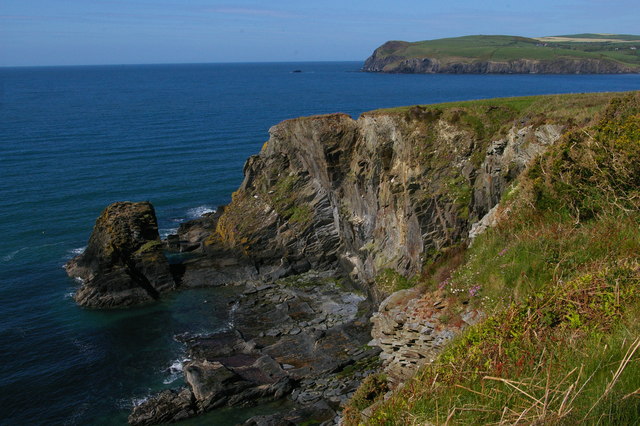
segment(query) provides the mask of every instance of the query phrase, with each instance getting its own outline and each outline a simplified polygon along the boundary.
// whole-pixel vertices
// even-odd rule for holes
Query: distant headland
[[[525,74],[606,74],[640,73],[640,35],[594,34],[587,33],[571,35],[531,38],[503,35],[478,35],[413,42],[399,41],[388,41],[374,51],[364,64],[363,71],[370,72],[399,73],[506,74],[514,73]]]

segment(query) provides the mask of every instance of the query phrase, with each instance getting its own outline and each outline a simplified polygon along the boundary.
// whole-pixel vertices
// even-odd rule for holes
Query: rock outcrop
[[[163,253],[163,246],[160,240],[155,212],[151,204],[147,202],[117,202],[107,207],[98,218],[85,251],[64,265],[69,276],[79,278],[83,283],[73,298],[81,305],[93,308],[120,308],[149,302],[157,299],[159,295],[175,288],[175,283],[168,263]]]
[[[69,275],[84,280],[75,297],[81,305],[99,308],[120,307],[149,302],[176,288],[227,285],[236,290],[229,330],[210,336],[181,336],[190,360],[183,366],[185,387],[158,394],[133,409],[129,421],[133,424],[152,424],[182,420],[222,406],[233,406],[289,397],[294,407],[290,419],[314,413],[314,417],[330,423],[364,377],[376,368],[380,352],[383,366],[393,383],[400,383],[426,362],[430,362],[450,339],[483,317],[483,313],[459,304],[441,291],[404,290],[389,296],[396,288],[385,288],[375,283],[389,273],[407,277],[421,273],[426,262],[449,248],[474,237],[496,221],[496,204],[529,162],[560,138],[564,126],[546,117],[526,116],[505,104],[468,107],[412,107],[395,111],[374,111],[354,120],[343,113],[286,120],[270,129],[270,137],[259,154],[245,162],[244,179],[229,205],[181,226],[177,235],[160,242],[153,207],[148,203],[114,203],[98,219],[85,252],[65,265]],[[183,257],[179,265],[169,266],[164,249]],[[249,424],[271,424],[273,417],[254,418]],[[371,314],[381,300],[385,300],[373,318],[373,342],[371,338]]]
[[[442,291],[424,293],[417,288],[395,292],[381,303],[378,310],[371,318],[373,324],[371,345],[380,347],[382,351],[380,356],[383,361],[382,367],[392,385],[397,385],[408,379],[423,365],[432,362],[447,343],[468,326],[475,324],[485,317],[483,312],[460,303],[458,298],[447,297],[446,293]]]

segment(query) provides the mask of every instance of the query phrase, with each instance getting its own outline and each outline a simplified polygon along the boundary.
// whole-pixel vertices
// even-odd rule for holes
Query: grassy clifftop
[[[575,126],[529,168],[500,201],[500,224],[479,237],[468,250],[437,269],[452,272],[442,275],[426,273],[414,279],[428,289],[444,291],[460,299],[461,304],[481,307],[489,316],[457,339],[430,365],[385,401],[379,396],[386,391],[383,378],[373,377],[365,383],[345,411],[347,424],[515,424],[635,424],[640,412],[640,319],[640,100],[640,92],[617,97],[587,126]],[[361,411],[375,400],[375,405],[362,416]]]
[[[640,57],[637,50],[640,46],[640,37],[629,35],[578,34],[562,36],[544,37],[536,39],[514,36],[492,35],[478,35],[413,42],[395,41],[388,42],[378,48],[365,64],[364,71],[397,72],[483,72],[481,69],[461,68],[461,64],[488,63],[506,63],[525,60],[546,63],[562,64],[552,68],[525,69],[511,68],[484,72],[549,72],[553,73],[574,72],[638,72],[640,68]],[[568,69],[569,64],[577,61],[599,63],[600,67]],[[425,60],[439,64],[436,68],[417,65],[414,60]],[[455,63],[459,71],[447,67]]]

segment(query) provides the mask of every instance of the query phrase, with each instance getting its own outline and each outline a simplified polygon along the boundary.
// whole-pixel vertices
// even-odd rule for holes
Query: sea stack
[[[103,211],[97,220],[85,251],[64,265],[69,276],[81,279],[83,283],[74,296],[78,304],[92,308],[117,308],[143,304],[157,299],[161,294],[175,289],[175,283],[167,260],[163,253],[154,207],[148,202],[118,202],[110,205]]]

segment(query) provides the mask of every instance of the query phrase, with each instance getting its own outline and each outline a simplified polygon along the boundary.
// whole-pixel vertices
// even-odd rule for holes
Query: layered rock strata
[[[204,253],[208,258],[206,267],[200,268],[194,263],[185,275],[185,284],[201,282],[202,274],[208,274],[207,280],[221,283],[259,277],[269,280],[310,270],[343,269],[355,281],[376,292],[371,284],[382,270],[392,269],[403,275],[417,274],[427,256],[466,238],[471,226],[497,204],[506,187],[524,168],[527,162],[560,136],[562,126],[550,124],[534,125],[514,123],[503,138],[488,144],[478,139],[469,128],[455,123],[455,117],[445,117],[442,111],[415,107],[404,114],[366,113],[356,121],[343,114],[309,117],[285,121],[270,129],[271,136],[260,154],[249,159],[245,166],[245,179],[231,202],[216,216],[179,234],[175,245]],[[386,294],[372,295],[380,301]]]
[[[152,205],[147,202],[118,202],[106,207],[97,220],[85,251],[68,262],[65,268],[70,277],[79,278],[83,283],[73,297],[80,305],[93,308],[105,308],[124,307],[146,303],[155,300],[162,294],[175,289],[175,283],[168,262],[164,255],[159,235],[156,216]]]
[[[442,294],[423,294],[415,290],[387,298],[374,322],[374,349],[365,344],[371,340],[369,318],[372,308],[393,290],[374,285],[381,272],[391,270],[405,276],[418,274],[429,256],[467,239],[472,226],[487,215],[528,162],[560,137],[562,126],[529,120],[501,122],[506,128],[493,142],[474,129],[464,110],[414,107],[398,112],[372,112],[354,120],[343,113],[287,120],[270,129],[271,135],[260,154],[247,160],[244,180],[230,204],[209,215],[187,223],[164,244],[159,241],[153,208],[147,203],[116,203],[105,210],[98,220],[85,253],[67,264],[68,274],[85,280],[76,297],[79,303],[94,307],[118,307],[147,302],[176,287],[233,285],[238,292],[230,330],[212,336],[183,336],[191,361],[184,365],[186,387],[162,393],[135,408],[129,420],[134,424],[150,424],[180,420],[221,406],[281,398],[287,395],[302,413],[315,409],[328,423],[368,372],[381,349],[388,374],[398,383],[434,356],[450,338],[481,317],[482,313],[449,308],[450,302]],[[187,252],[181,264],[171,269],[162,251]],[[488,106],[485,113],[493,121],[512,114],[497,106]],[[361,295],[340,286],[350,282],[362,290]]]
[[[182,287],[221,285],[259,279],[269,281],[310,270],[344,270],[355,281],[366,287],[378,302],[387,295],[370,285],[381,271],[392,269],[403,275],[417,274],[427,256],[466,238],[471,225],[485,215],[496,205],[505,189],[535,155],[559,138],[562,126],[547,124],[534,126],[515,122],[503,138],[486,145],[468,127],[457,125],[455,113],[446,117],[442,110],[414,107],[404,114],[369,113],[355,121],[343,113],[289,120],[272,127],[270,138],[260,154],[249,159],[245,166],[245,179],[230,203],[215,213],[185,224],[167,243],[170,249],[203,254],[176,267]],[[155,216],[149,204],[117,203],[107,209],[98,220],[87,251],[67,264],[69,274],[86,280],[75,298],[83,305],[97,307],[127,306],[151,300],[176,286],[158,240]]]
[[[441,291],[425,293],[417,288],[395,292],[382,302],[378,310],[371,318],[373,324],[371,345],[380,347],[382,351],[380,357],[383,361],[382,367],[392,385],[397,385],[409,378],[422,366],[433,361],[449,341],[467,327],[480,321],[485,316],[482,311],[469,308],[459,302],[458,298],[451,298]]]

